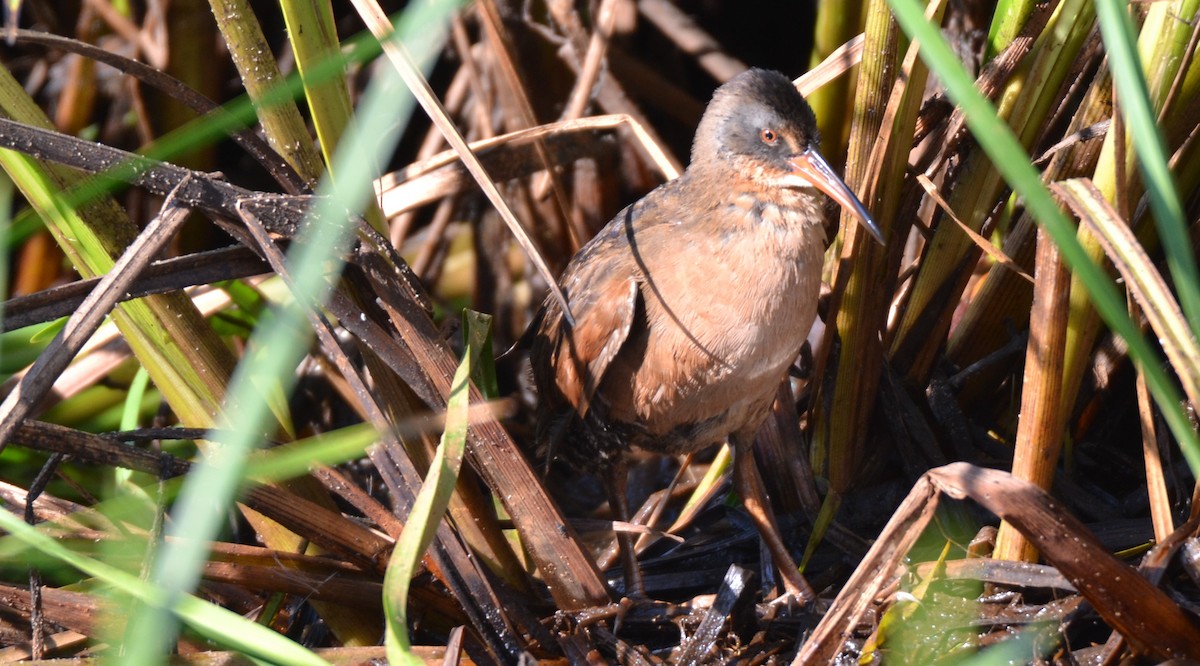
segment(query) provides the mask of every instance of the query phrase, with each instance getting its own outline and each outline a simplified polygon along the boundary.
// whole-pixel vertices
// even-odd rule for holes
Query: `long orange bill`
[[[820,190],[857,217],[860,222],[881,245],[886,244],[881,231],[862,203],[839,176],[833,170],[823,157],[814,148],[806,148],[803,152],[790,158],[788,163],[792,170],[792,174]]]

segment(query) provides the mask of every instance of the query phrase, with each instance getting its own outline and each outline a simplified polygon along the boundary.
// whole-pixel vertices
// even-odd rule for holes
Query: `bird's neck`
[[[697,169],[695,164],[689,171],[692,188],[703,199],[708,199],[717,207],[732,206],[745,211],[768,225],[779,224],[795,229],[799,226],[810,224],[820,226],[824,218],[821,196],[815,190],[768,184],[771,178],[764,173],[742,173],[735,169]]]

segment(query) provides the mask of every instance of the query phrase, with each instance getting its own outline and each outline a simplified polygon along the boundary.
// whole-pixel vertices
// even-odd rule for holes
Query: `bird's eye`
[[[760,132],[760,137],[763,143],[770,145],[775,144],[778,138],[776,132],[770,129],[762,129]]]

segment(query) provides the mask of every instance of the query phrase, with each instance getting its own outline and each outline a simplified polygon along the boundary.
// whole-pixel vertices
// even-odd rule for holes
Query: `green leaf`
[[[431,543],[446,511],[455,487],[464,456],[469,414],[470,378],[488,338],[491,317],[477,313],[464,314],[466,345],[464,356],[455,373],[447,406],[446,425],[427,477],[414,502],[407,521],[390,559],[384,583],[384,606],[387,619],[386,642],[389,661],[393,664],[424,664],[423,660],[412,651],[407,631],[407,604],[409,584],[421,559]]]

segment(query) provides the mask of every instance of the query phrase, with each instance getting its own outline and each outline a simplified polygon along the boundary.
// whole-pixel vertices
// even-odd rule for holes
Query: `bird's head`
[[[766,188],[818,189],[852,213],[877,241],[883,243],[882,233],[864,206],[818,151],[820,139],[813,111],[788,78],[777,72],[760,69],[750,69],[738,75],[717,89],[702,118],[693,143],[692,164],[725,164],[743,173],[750,174]]]

